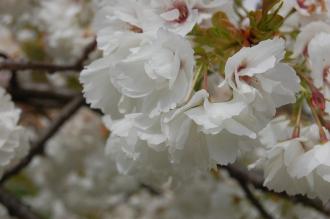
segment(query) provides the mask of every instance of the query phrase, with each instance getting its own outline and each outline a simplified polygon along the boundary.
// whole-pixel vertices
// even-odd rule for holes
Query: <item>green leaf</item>
[[[281,2],[281,0],[263,0],[262,5],[262,12],[264,15],[268,13],[275,5]]]

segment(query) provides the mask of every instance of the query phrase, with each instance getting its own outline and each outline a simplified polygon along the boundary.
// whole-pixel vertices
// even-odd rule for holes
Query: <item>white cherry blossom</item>
[[[163,30],[159,30],[157,39],[151,43],[140,47],[126,58],[116,64],[112,78],[112,82],[119,92],[128,97],[138,99],[143,102],[141,112],[147,113],[151,117],[157,116],[162,112],[167,112],[184,102],[192,83],[194,66],[194,60],[193,51],[189,42],[183,38],[170,32]]]
[[[311,187],[312,193],[311,197],[318,197],[325,203],[330,200],[330,196],[327,191],[329,191],[330,187],[330,174],[329,176],[330,170],[330,161],[329,163],[330,155],[330,143],[328,142],[324,144],[317,144],[313,146],[313,148],[305,153],[297,159],[289,170],[292,177],[299,178],[297,179],[306,178],[309,180],[309,186]]]
[[[251,118],[246,111],[248,108],[244,101],[234,96],[234,98],[228,101],[229,94],[231,96],[229,88],[219,87],[214,83],[215,87],[210,86],[211,96],[204,90],[198,91],[204,95],[200,97],[199,104],[194,104],[196,106],[186,110],[185,114],[198,125],[200,131],[205,134],[206,144],[208,148],[210,158],[214,163],[225,164],[231,163],[235,161],[240,152],[250,149],[249,144],[256,136],[254,131],[255,127],[248,125]],[[210,78],[215,79],[215,77],[211,77]],[[212,101],[218,101],[216,102],[210,102]]]
[[[320,21],[315,21],[301,28],[301,31],[297,37],[297,38],[294,45],[293,53],[293,57],[297,57],[300,55],[309,55],[308,52],[308,46],[311,40],[317,35],[322,32],[326,33],[330,33],[330,25],[324,22]]]
[[[252,167],[258,166],[264,168],[265,179],[264,184],[271,189],[277,192],[286,191],[289,195],[304,194],[312,198],[316,197],[320,198],[323,202],[327,202],[330,197],[325,191],[329,189],[329,182],[328,173],[330,169],[329,166],[329,142],[322,144],[320,143],[318,127],[315,125],[304,127],[301,131],[301,136],[297,138],[290,138],[294,128],[289,126],[289,121],[285,117],[281,117],[272,121],[265,129],[260,132],[261,141],[265,146],[265,151],[261,158]]]
[[[240,122],[241,121],[247,107],[246,103],[239,97],[234,96],[233,99],[229,101],[223,102],[215,102],[213,103],[208,100],[208,97],[206,97],[202,106],[194,108],[188,111],[187,114],[190,118],[194,120],[197,124],[201,126],[201,130],[206,134],[219,134],[222,130],[226,130],[231,133],[243,136],[248,136],[252,138],[256,138],[256,134],[250,129]]]
[[[244,48],[228,59],[225,68],[225,78],[226,82],[234,91],[243,96],[244,100],[253,107],[257,114],[260,114],[270,118],[275,115],[276,108],[295,101],[295,93],[299,92],[300,84],[299,86],[300,81],[294,70],[287,64],[281,62],[285,53],[284,40],[279,38],[274,38],[276,39],[263,41],[257,45],[249,48]]]

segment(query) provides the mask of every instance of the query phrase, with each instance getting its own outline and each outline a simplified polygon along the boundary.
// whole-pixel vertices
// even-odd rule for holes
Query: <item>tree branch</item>
[[[24,203],[22,202],[18,199],[12,194],[0,187],[0,202],[7,208],[10,215],[17,218],[22,219],[41,219],[41,217],[37,214],[34,212],[33,212],[31,208]]]
[[[62,103],[62,104],[68,102],[78,94],[77,92],[69,92],[57,91],[53,91],[49,89],[36,89],[22,88],[21,88],[13,90],[9,90],[10,95],[11,94],[13,102],[14,101],[24,101],[32,99],[43,100],[50,100]]]
[[[62,71],[80,71],[84,68],[83,64],[87,59],[91,52],[95,50],[97,44],[95,39],[94,41],[87,46],[84,51],[82,55],[74,64],[70,65],[60,65],[48,63],[33,62],[27,61],[15,61],[8,59],[6,59],[0,62],[0,71],[3,70],[15,71],[24,70],[38,70],[45,71],[49,73],[52,73]]]
[[[250,189],[246,183],[246,182],[239,180],[241,179],[236,179],[243,191],[244,191],[247,198],[250,202],[259,212],[261,216],[266,219],[273,219],[273,218],[270,213],[268,213],[264,207],[255,196]]]
[[[302,195],[290,196],[284,192],[280,193],[275,192],[270,190],[264,186],[263,185],[263,178],[260,176],[237,165],[230,165],[226,166],[218,166],[218,168],[226,169],[230,175],[230,176],[239,181],[241,181],[253,185],[255,188],[267,193],[271,194],[290,201],[294,203],[301,204],[312,208],[327,216],[330,216],[330,209],[323,206],[321,202],[318,200],[312,200]]]
[[[79,96],[73,99],[62,111],[59,116],[41,136],[36,142],[32,143],[30,151],[28,155],[24,158],[16,165],[12,168],[6,171],[3,176],[0,182],[0,183],[4,183],[5,182],[11,177],[17,174],[29,164],[36,155],[39,155],[44,153],[45,146],[48,140],[56,134],[57,132],[67,120],[71,118],[71,116],[75,114],[80,107],[84,104],[84,99],[83,97],[79,95]]]

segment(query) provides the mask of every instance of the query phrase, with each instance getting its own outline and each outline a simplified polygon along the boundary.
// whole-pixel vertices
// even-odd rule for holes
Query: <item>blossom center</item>
[[[237,71],[238,73],[244,69],[248,68],[247,67],[247,64],[244,62],[242,63],[238,66]]]
[[[238,75],[239,80],[240,80],[246,83],[251,86],[258,86],[256,85],[260,82],[259,81],[256,77],[253,77],[245,75],[239,75],[239,73],[243,70],[247,68],[247,64],[245,61],[243,62],[239,65],[237,69],[237,73],[239,76]]]
[[[179,15],[177,19],[174,20],[174,22],[180,23],[180,24],[185,22],[187,19],[189,15],[189,11],[187,5],[186,6],[185,2],[181,1],[175,1],[174,4],[174,9],[177,9],[179,11]]]
[[[246,83],[251,86],[256,86],[259,82],[259,80],[257,78],[244,75],[243,76],[239,76],[239,78],[240,80],[245,82]]]

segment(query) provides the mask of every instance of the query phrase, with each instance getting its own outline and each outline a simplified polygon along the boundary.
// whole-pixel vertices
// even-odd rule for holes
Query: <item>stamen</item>
[[[239,76],[239,79],[247,83],[248,85],[253,86],[257,85],[259,82],[257,78],[244,75],[245,76]]]
[[[318,114],[316,110],[311,103],[309,103],[315,123],[316,123],[319,129],[319,133],[320,141],[321,143],[325,143],[328,142],[328,139],[324,130],[323,127],[322,123]]]
[[[179,23],[184,23],[187,19],[189,15],[189,11],[187,6],[185,2],[181,1],[175,1],[174,4],[174,8],[178,10],[179,12],[179,17],[175,20],[173,21]]]
[[[301,120],[302,110],[303,104],[303,100],[301,97],[298,101],[298,105],[299,103],[298,109],[295,125],[292,135],[292,138],[298,138],[300,135],[300,126]]]
[[[316,90],[315,90],[312,92],[311,103],[314,108],[321,110],[319,111],[324,111],[325,109],[325,100],[324,96],[320,91]]]

